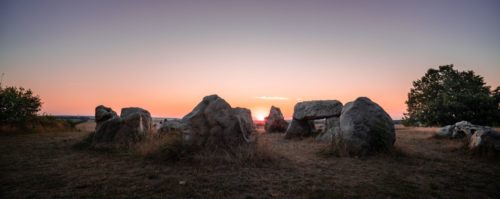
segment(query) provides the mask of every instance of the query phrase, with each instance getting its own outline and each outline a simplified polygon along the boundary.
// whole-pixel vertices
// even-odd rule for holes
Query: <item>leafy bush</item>
[[[407,106],[407,112],[404,117],[403,122],[404,125],[440,126],[452,124],[463,120],[482,125],[497,125],[500,120],[500,112],[499,105],[500,99],[499,86],[494,91],[490,91],[490,87],[485,85],[483,78],[472,71],[460,71],[453,69],[453,65],[447,65],[445,66],[439,66],[439,69],[429,69],[425,75],[420,79],[413,82],[413,87],[408,95]]]
[[[7,87],[3,88],[0,84],[0,123],[21,123],[32,120],[36,118],[36,114],[40,111],[42,102],[38,96],[33,94],[33,92],[29,89],[20,88],[14,87]]]

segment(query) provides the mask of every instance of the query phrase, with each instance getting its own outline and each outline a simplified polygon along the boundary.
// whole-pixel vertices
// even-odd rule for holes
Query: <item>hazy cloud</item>
[[[268,100],[286,100],[290,99],[288,97],[274,96],[260,96],[256,97],[257,99]]]

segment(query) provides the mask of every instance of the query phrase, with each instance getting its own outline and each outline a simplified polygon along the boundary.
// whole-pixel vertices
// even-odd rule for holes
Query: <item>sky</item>
[[[493,87],[500,86],[500,0],[431,0],[365,1],[269,0],[249,1],[227,0],[195,1],[189,0],[169,1],[87,0],[83,1],[29,0],[0,0],[0,72],[4,74],[1,85],[18,86],[32,89],[43,101],[42,113],[57,115],[93,115],[95,106],[102,104],[111,107],[118,112],[121,108],[133,106],[145,108],[158,117],[183,117],[206,95],[218,94],[234,107],[248,107],[256,119],[268,114],[271,104],[280,107],[286,118],[291,118],[296,102],[311,100],[336,99],[345,104],[361,96],[369,97],[381,106],[395,119],[400,119],[406,109],[405,100],[414,80],[421,78],[429,68],[436,68],[441,65],[454,64],[457,70],[472,70],[484,77],[486,83]]]

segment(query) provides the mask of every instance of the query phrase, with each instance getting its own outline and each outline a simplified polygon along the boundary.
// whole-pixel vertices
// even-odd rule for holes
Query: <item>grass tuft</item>
[[[154,160],[164,163],[171,163],[182,162],[197,165],[209,165],[213,166],[222,165],[230,165],[240,167],[261,167],[277,163],[283,157],[276,154],[264,143],[259,143],[257,139],[249,143],[246,143],[236,147],[230,148],[205,148],[183,145],[182,140],[182,134],[179,132],[173,132],[163,136],[151,136],[144,141],[136,145],[135,150],[136,154],[150,160]]]

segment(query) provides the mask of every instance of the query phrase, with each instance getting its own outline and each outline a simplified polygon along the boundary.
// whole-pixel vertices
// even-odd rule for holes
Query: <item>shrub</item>
[[[34,95],[32,91],[28,89],[13,87],[5,87],[4,89],[0,83],[0,123],[21,123],[32,120],[36,117],[37,112],[40,111],[42,102],[38,96]]]

